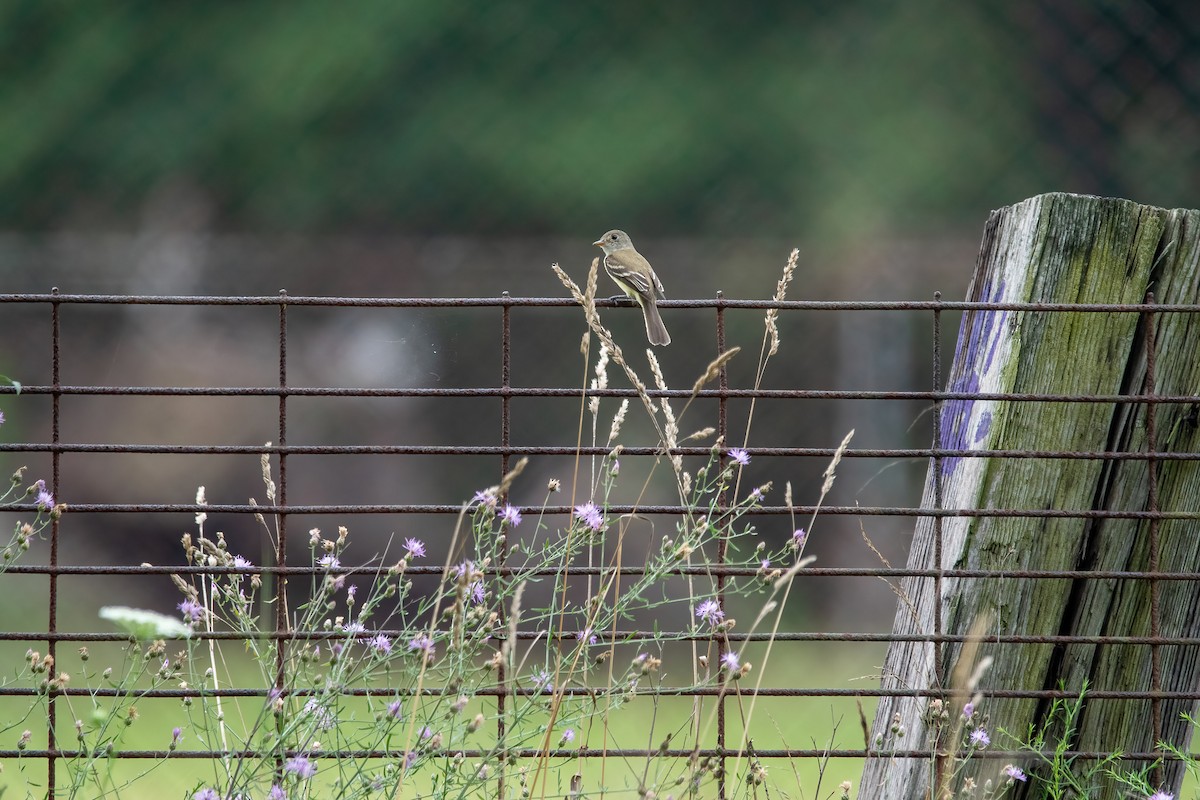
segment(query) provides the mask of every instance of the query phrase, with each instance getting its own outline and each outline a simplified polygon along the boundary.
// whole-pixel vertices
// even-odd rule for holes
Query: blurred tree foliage
[[[712,235],[828,232],[867,224],[977,223],[982,210],[1046,189],[1102,190],[1057,167],[1053,140],[1038,139],[1038,102],[1022,35],[990,4],[938,3],[600,3],[285,2],[191,3],[8,0],[0,12],[0,227],[36,229],[71,221],[121,226],[164,181],[181,180],[197,187],[214,202],[217,224],[232,229],[535,233],[593,228],[615,210],[662,232],[702,230]]]

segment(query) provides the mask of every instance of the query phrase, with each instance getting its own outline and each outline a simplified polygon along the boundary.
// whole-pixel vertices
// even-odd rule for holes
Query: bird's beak
[[[602,246],[603,240],[604,239],[593,242],[593,246]]]

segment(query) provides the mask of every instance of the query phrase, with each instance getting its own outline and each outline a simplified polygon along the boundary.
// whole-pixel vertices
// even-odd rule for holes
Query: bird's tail
[[[652,299],[641,303],[645,319],[646,332],[649,343],[656,346],[670,344],[671,338],[662,321],[656,304]]]

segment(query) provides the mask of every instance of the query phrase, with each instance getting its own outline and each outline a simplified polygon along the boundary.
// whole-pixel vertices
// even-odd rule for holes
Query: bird
[[[609,231],[593,243],[604,251],[604,266],[607,273],[627,297],[638,303],[644,315],[647,338],[651,346],[670,345],[671,339],[662,321],[656,302],[665,298],[664,287],[647,260],[636,250],[628,234],[623,231],[614,229]]]

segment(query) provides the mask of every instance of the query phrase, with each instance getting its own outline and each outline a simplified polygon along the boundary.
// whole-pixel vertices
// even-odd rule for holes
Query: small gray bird
[[[609,276],[627,296],[637,302],[644,315],[647,338],[652,345],[669,345],[671,339],[661,319],[657,306],[657,301],[665,298],[663,286],[650,264],[634,247],[628,235],[621,230],[610,230],[593,244],[602,248],[605,254],[604,266]]]

